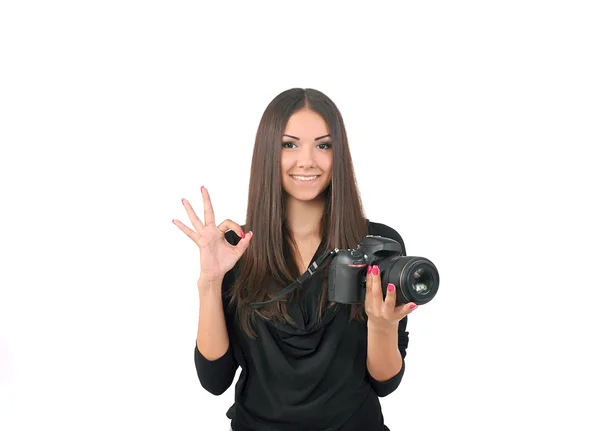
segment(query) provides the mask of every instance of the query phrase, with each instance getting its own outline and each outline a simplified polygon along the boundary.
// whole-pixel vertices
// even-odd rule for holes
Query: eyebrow
[[[328,134],[315,138],[315,141],[328,137],[332,137],[331,136],[330,134]],[[299,140],[299,138],[291,135],[285,134],[282,136],[287,136],[293,139]]]

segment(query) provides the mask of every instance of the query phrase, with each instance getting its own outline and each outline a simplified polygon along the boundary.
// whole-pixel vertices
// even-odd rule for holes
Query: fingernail
[[[244,239],[245,238],[245,234],[243,230],[241,232],[241,238]]]
[[[412,310],[418,307],[417,306],[417,305],[413,303],[408,307]]]
[[[183,198],[181,199],[182,203],[185,203],[185,199]]]
[[[368,267],[368,272],[367,270],[368,274],[371,274],[372,270],[372,266],[370,264]]]
[[[204,187],[205,186],[201,186],[201,193],[203,191]]]
[[[388,291],[393,291],[395,288],[394,284],[390,283],[388,285]]]
[[[373,266],[372,270],[372,274],[376,276],[379,274],[379,269],[377,265]]]

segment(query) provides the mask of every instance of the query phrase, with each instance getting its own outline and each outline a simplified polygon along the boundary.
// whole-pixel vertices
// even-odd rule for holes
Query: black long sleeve
[[[367,370],[368,379],[376,394],[380,397],[384,397],[390,394],[398,388],[404,374],[405,368],[405,363],[406,351],[408,346],[409,334],[406,330],[408,317],[407,316],[399,322],[398,331],[398,345],[403,361],[401,369],[397,374],[388,380],[382,382],[374,379]],[[396,240],[401,244],[404,250],[404,255],[406,255],[406,250],[403,240],[397,231],[387,225],[371,222],[370,225],[371,232],[376,235],[382,236]]]
[[[196,345],[194,358],[198,377],[203,388],[215,395],[221,395],[229,388],[233,381],[238,365],[235,361],[232,348],[230,344],[225,354],[216,360],[208,360],[201,354]]]
[[[384,422],[379,399],[392,393],[398,388],[404,374],[406,350],[408,345],[407,319],[400,320],[398,328],[398,346],[403,359],[403,366],[397,375],[381,383],[370,376],[366,366],[368,330],[364,321],[350,320],[350,305],[337,303],[335,307],[326,307],[319,321],[316,306],[322,287],[322,273],[317,270],[302,288],[302,297],[289,303],[288,311],[295,324],[257,319],[255,329],[258,338],[250,339],[235,322],[235,311],[227,309],[223,300],[230,345],[226,353],[220,358],[210,361],[203,357],[195,345],[195,365],[201,385],[212,394],[220,395],[231,386],[239,365],[241,372],[235,391],[235,403],[227,412],[233,431],[269,430],[294,431],[321,431],[325,430],[348,431],[389,431]],[[398,233],[386,225],[369,222],[369,233],[395,239],[403,245],[402,239]],[[224,279],[223,293],[234,283],[234,272],[229,272]],[[234,245],[240,240],[232,231],[226,233],[227,240]],[[311,263],[320,255],[318,249]]]
[[[406,330],[408,316],[407,316],[399,322],[398,335],[398,346],[403,360],[401,369],[396,375],[386,381],[379,381],[373,378],[367,369],[368,380],[378,397],[384,397],[390,394],[398,388],[404,374],[405,368],[405,363],[406,351],[408,344],[408,333]]]
[[[234,332],[232,327],[233,315],[227,311],[226,302],[226,294],[233,284],[234,278],[234,273],[232,269],[224,276],[222,284],[222,300],[229,340],[229,347],[222,357],[213,360],[209,360],[205,358],[199,350],[196,341],[194,352],[194,358],[197,375],[202,386],[209,392],[215,395],[220,395],[226,391],[232,383],[237,369],[239,365],[235,359],[233,351],[233,334]],[[239,240],[233,231],[229,231],[224,235],[228,242],[235,245]]]

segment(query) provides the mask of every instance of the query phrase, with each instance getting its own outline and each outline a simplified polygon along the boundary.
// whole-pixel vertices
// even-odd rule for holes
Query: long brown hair
[[[367,233],[368,228],[357,186],[345,128],[341,114],[335,104],[323,93],[314,89],[292,88],[281,93],[272,100],[262,115],[256,135],[251,167],[245,230],[253,232],[253,238],[248,248],[238,263],[239,273],[231,289],[229,306],[237,308],[237,320],[244,332],[251,338],[257,337],[252,327],[256,317],[269,320],[274,319],[283,322],[294,323],[287,310],[289,300],[298,296],[298,288],[289,299],[274,302],[257,309],[249,308],[248,303],[269,300],[282,288],[292,283],[300,274],[293,256],[297,248],[286,222],[281,176],[280,157],[283,133],[290,117],[299,110],[308,109],[321,115],[328,126],[332,141],[333,160],[331,184],[325,189],[325,210],[321,225],[321,236],[324,241],[326,249],[337,248],[341,249],[354,248]],[[352,304],[350,319],[364,319],[364,304]],[[321,316],[327,293],[327,271],[325,268],[318,316]]]

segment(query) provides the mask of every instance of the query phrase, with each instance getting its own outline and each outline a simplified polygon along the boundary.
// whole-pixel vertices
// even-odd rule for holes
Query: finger
[[[367,293],[369,293],[371,288],[371,282],[372,284],[371,275],[372,267],[373,266],[369,265],[367,270],[366,283],[366,289]]]
[[[253,238],[253,233],[254,232],[250,231],[245,235],[245,237],[241,239],[235,247],[239,257],[241,257],[249,246],[251,241]]]
[[[375,264],[372,268],[371,275],[372,282],[371,285],[373,305],[379,309],[383,303],[383,298],[381,286],[381,279],[378,266]]]
[[[225,233],[230,230],[234,231],[239,237],[243,239],[245,237],[245,233],[243,231],[242,227],[238,224],[229,219],[225,219],[218,227],[218,229],[223,233]]]
[[[417,304],[411,302],[406,304],[405,305],[406,313],[407,315],[411,313],[417,308]]]
[[[386,295],[384,303],[385,315],[391,317],[395,314],[396,298],[396,292],[395,285],[391,283],[388,283],[386,293]]]
[[[213,224],[215,223],[214,215],[214,211],[212,205],[211,199],[207,189],[202,185],[201,192],[203,197],[204,213],[204,221],[206,225]]]
[[[396,307],[395,312],[395,318],[398,319],[402,319],[415,310],[418,306],[413,302],[408,302],[410,303],[403,304]]]
[[[372,279],[371,274],[372,268],[370,264],[368,267],[366,279],[365,300],[365,308],[370,305],[372,297],[371,293],[371,289]]]
[[[204,225],[195,212],[192,207],[189,201],[188,201],[184,198],[182,198],[182,202],[190,220],[197,232],[202,232]]]
[[[183,223],[179,220],[173,219],[173,223],[181,230],[191,239],[195,242],[196,242],[196,240],[197,232],[196,232],[188,227]]]

